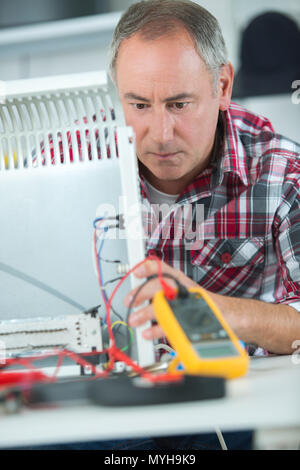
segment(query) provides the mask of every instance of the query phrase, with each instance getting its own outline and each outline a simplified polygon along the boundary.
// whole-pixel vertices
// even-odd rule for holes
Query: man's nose
[[[153,141],[159,144],[165,144],[173,140],[174,134],[174,125],[173,120],[166,109],[162,110],[156,111],[152,113],[150,125],[150,135]]]

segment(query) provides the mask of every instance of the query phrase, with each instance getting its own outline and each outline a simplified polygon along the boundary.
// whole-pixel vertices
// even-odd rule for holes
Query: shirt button
[[[221,255],[221,260],[222,262],[227,264],[228,263],[232,260],[232,257],[230,253],[228,252],[226,252]]]

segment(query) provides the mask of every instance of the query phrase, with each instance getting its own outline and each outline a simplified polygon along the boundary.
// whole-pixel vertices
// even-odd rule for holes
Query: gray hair
[[[123,40],[129,38],[140,31],[145,40],[153,40],[165,35],[171,33],[178,28],[178,23],[181,23],[189,33],[195,44],[196,49],[199,55],[205,63],[208,71],[212,74],[214,89],[216,86],[221,66],[228,63],[227,49],[220,26],[216,18],[204,8],[194,2],[187,0],[146,0],[131,5],[121,18],[115,29],[110,49],[110,72],[113,80],[116,82],[116,64],[120,46]]]

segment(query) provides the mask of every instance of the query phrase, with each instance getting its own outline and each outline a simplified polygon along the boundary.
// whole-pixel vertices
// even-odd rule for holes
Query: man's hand
[[[235,298],[208,292],[212,299],[216,304],[235,333],[243,342],[255,344],[271,352],[278,354],[291,354],[293,350],[293,342],[300,339],[300,316],[298,311],[287,305],[280,305],[268,303],[259,300]],[[162,289],[158,278],[148,282],[138,295],[132,307],[137,307],[147,301],[151,301],[156,293]],[[145,322],[155,320],[155,314],[152,305],[150,304],[133,313],[129,319],[129,324],[134,327],[143,325]],[[181,272],[160,261],[162,273],[170,274],[187,288],[198,287],[196,283]],[[134,274],[139,278],[146,278],[153,275],[159,274],[159,265],[157,261],[147,260]],[[151,340],[161,338],[165,336],[163,331],[159,324],[143,331],[144,338]],[[126,297],[124,301],[125,305],[129,305],[138,288],[134,288]],[[175,289],[176,283],[167,277],[163,279]]]
[[[159,274],[159,264],[160,262],[162,274],[169,274],[176,278],[181,284],[187,288],[199,286],[195,282],[186,276],[183,272],[179,271],[160,261],[149,260],[133,272],[139,278],[147,278],[151,276]],[[157,278],[151,280],[146,284],[138,295],[133,304],[132,307],[137,307],[147,301],[151,301],[158,291],[162,290],[160,280]],[[135,327],[143,325],[145,322],[155,320],[155,312],[150,302],[147,306],[140,309],[130,315],[129,320],[129,325]],[[143,331],[143,337],[150,340],[157,339],[164,337],[165,335],[162,329],[159,325],[155,325],[150,328]],[[124,301],[125,305],[128,307],[138,288],[138,287],[129,292]],[[168,284],[174,288],[176,288],[176,283],[172,279],[165,277],[164,279]]]

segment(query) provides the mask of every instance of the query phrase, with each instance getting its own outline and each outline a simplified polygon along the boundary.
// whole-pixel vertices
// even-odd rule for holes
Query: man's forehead
[[[190,54],[197,56],[198,60],[204,64],[203,60],[201,59],[195,44],[187,30],[183,27],[179,27],[174,30],[165,34],[162,34],[158,37],[153,39],[146,39],[140,31],[130,37],[123,40],[120,45],[116,63],[117,67],[121,58],[125,57],[125,60],[131,62],[142,61],[144,65],[151,54],[156,58],[156,62],[159,61],[159,57],[163,57],[164,54],[171,58],[179,55]]]
[[[167,76],[163,74],[157,77],[149,76],[146,74],[136,74],[125,76],[121,72],[118,87],[120,97],[128,102],[138,102],[151,103],[157,101],[166,103],[187,100],[195,100],[199,95],[199,80],[188,80],[189,76],[184,77],[184,73],[180,76],[176,75]]]
[[[185,30],[178,31],[176,37],[164,36],[150,41],[144,39],[139,33],[128,39],[124,40],[121,44],[116,64],[116,68],[117,84],[127,93],[132,92],[144,96],[142,90],[150,85],[166,89],[165,98],[175,95],[189,92],[186,87],[187,81],[197,80],[206,74],[206,66],[196,50],[193,42]],[[138,83],[138,88],[129,86]],[[126,90],[122,88],[126,84]]]

